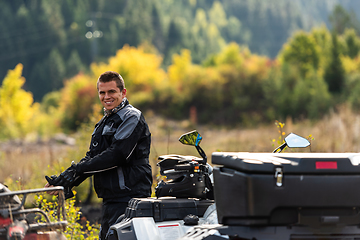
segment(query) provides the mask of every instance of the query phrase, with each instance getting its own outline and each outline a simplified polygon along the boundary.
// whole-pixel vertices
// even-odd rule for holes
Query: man
[[[152,175],[149,159],[151,135],[149,131],[148,126],[141,112],[137,109],[130,105],[126,97],[126,90],[124,81],[118,73],[112,71],[108,71],[100,75],[97,82],[97,88],[100,100],[104,108],[104,116],[96,125],[93,133],[89,150],[84,158],[78,163],[74,163],[66,170],[58,176],[46,177],[48,181],[45,187],[56,185],[64,186],[66,190],[78,185],[88,177],[94,175],[94,187],[98,197],[103,199],[103,204],[101,226],[99,239],[104,239],[109,228],[125,210],[127,206],[127,202],[134,197],[147,197],[151,196]]]

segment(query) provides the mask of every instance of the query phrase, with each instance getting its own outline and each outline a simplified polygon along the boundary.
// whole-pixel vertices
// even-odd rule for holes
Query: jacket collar
[[[108,110],[107,111],[104,107],[104,116],[106,117],[111,115],[115,113],[116,113],[127,105],[129,104],[129,103],[126,97],[124,97],[121,103],[116,107],[112,109]]]

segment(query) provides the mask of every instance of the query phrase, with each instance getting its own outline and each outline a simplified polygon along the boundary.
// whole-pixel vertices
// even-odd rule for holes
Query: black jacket
[[[76,166],[76,171],[80,178],[74,183],[75,187],[89,176],[94,175],[94,188],[99,198],[103,198],[106,201],[117,201],[120,199],[125,199],[131,197],[147,197],[151,195],[152,175],[149,159],[151,135],[146,122],[141,112],[126,101],[126,105],[116,113],[102,119],[96,125],[93,133],[89,150],[86,155]]]

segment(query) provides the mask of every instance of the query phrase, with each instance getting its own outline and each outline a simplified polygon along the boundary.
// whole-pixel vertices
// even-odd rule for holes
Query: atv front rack
[[[49,231],[57,229],[65,230],[67,225],[66,216],[65,205],[64,188],[61,186],[54,187],[44,188],[25,190],[13,191],[7,191],[0,193],[0,217],[13,219],[30,214],[39,214],[43,216],[45,220],[44,222],[36,223],[29,223],[29,231],[33,232],[42,231]],[[51,222],[46,212],[38,208],[25,209],[24,206],[28,195],[37,193],[46,192],[50,191],[58,191],[58,202],[56,216],[57,214],[57,222]],[[18,198],[19,194],[23,196],[21,202]],[[0,228],[0,236],[2,231],[4,230]]]

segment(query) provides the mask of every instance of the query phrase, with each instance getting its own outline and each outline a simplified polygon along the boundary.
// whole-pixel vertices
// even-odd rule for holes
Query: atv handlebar
[[[183,164],[179,165],[175,165],[174,168],[175,171],[190,171],[194,169],[194,166],[190,164]]]

